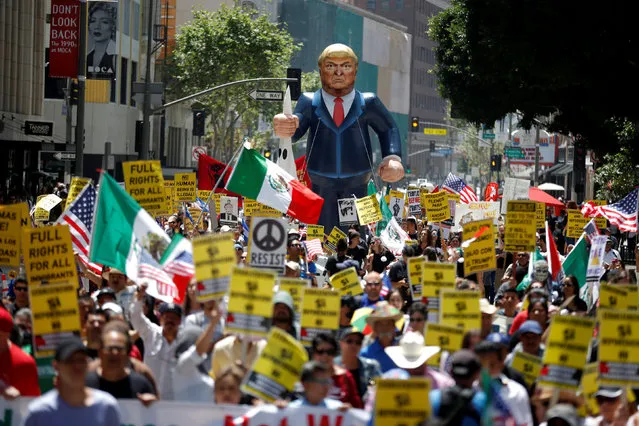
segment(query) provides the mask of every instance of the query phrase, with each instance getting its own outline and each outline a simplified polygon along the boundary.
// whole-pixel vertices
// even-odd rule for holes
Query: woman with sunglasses
[[[334,362],[338,351],[337,341],[332,335],[325,333],[320,333],[312,340],[311,360],[323,363],[331,369],[331,378],[333,383],[327,397],[350,404],[354,408],[363,408],[362,401],[354,377],[348,370]]]
[[[364,336],[357,328],[353,327],[342,335],[340,341],[341,355],[334,359],[334,363],[343,367],[353,376],[360,400],[365,402],[369,387],[373,382],[375,378],[382,375],[380,363],[373,359],[365,358],[359,356],[363,341]]]
[[[558,300],[557,304],[564,307],[570,313],[585,313],[588,311],[588,307],[586,303],[579,295],[579,283],[577,277],[573,275],[568,275],[563,280],[560,287],[563,296]]]

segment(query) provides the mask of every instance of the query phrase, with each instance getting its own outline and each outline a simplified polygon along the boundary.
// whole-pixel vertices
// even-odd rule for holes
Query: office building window
[[[376,10],[376,0],[367,0],[367,7],[368,9],[373,11]]]
[[[128,83],[127,85],[128,77],[127,75],[128,71],[128,58],[121,58],[121,62],[120,79],[121,82],[120,87],[120,104],[127,105],[127,95]]]
[[[133,4],[133,12],[132,17],[133,23],[132,36],[135,41],[139,40],[140,22],[140,4],[135,2]]]
[[[133,97],[133,83],[138,80],[137,79],[137,75],[138,69],[137,71],[138,66],[137,62],[133,61],[131,63],[131,95],[130,100],[129,102],[130,106],[136,106],[136,103]]]
[[[404,0],[395,0],[395,8],[400,10],[404,8]]]
[[[130,11],[130,0],[122,0],[120,4],[121,23],[122,27],[121,28],[121,32],[125,35],[130,35],[130,20],[131,16]]]
[[[390,0],[381,0],[381,6],[382,10],[389,10],[390,6]]]

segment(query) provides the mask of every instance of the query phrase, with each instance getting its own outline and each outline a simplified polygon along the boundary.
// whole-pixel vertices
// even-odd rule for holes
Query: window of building
[[[132,18],[133,23],[132,36],[135,41],[139,40],[140,22],[140,4],[135,2],[133,4],[133,15],[132,13],[133,20]]]
[[[121,15],[120,19],[121,25],[121,32],[125,35],[130,35],[130,20],[131,22],[130,4],[131,0],[121,0],[119,12]]]
[[[127,105],[127,95],[128,83],[127,85],[128,77],[128,58],[121,58],[121,62],[120,79],[121,83],[120,86],[120,104]]]
[[[373,11],[376,10],[376,0],[367,0],[367,7],[368,9]]]
[[[382,10],[389,10],[390,6],[390,0],[381,0],[381,6]]]
[[[395,0],[395,8],[398,9],[403,9],[404,7],[404,0]]]
[[[136,106],[136,103],[133,97],[133,83],[138,80],[137,79],[137,70],[138,66],[137,62],[133,61],[131,61],[131,80],[130,78],[131,92],[130,100],[129,102],[130,106]]]

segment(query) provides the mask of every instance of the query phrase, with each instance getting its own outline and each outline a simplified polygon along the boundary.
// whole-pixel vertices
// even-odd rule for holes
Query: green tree
[[[518,1],[506,0],[452,0],[452,6],[430,19],[429,36],[437,43],[435,72],[441,95],[450,100],[460,116],[476,124],[491,123],[511,112],[523,114],[523,128],[542,117],[552,117],[548,125],[548,130],[581,136],[587,146],[602,154],[617,151],[620,137],[619,122],[627,122],[633,128],[639,123],[639,105],[636,101],[639,85],[637,74],[639,67],[639,39],[635,30],[636,7],[632,1],[614,2],[602,8],[586,7],[577,0],[556,1],[552,0]]]
[[[603,158],[603,164],[596,169],[594,179],[597,190],[596,194],[597,198],[614,202],[619,200],[625,196],[637,186],[639,185],[639,178],[635,166],[628,149],[624,147],[619,152],[612,154],[606,154]]]
[[[317,70],[311,72],[307,72],[302,74],[302,92],[315,92],[321,88],[321,81],[319,73]]]
[[[195,10],[193,20],[181,27],[171,61],[171,74],[174,82],[169,89],[171,94],[177,98],[229,82],[246,79],[265,77],[284,77],[292,55],[299,49],[288,32],[277,24],[270,22],[267,16],[258,14],[254,11],[237,7],[231,8],[223,6],[217,11]],[[283,89],[284,82],[239,85],[216,91],[197,99],[210,114],[207,142],[213,156],[224,161],[229,160],[242,134],[253,133],[257,125],[259,115],[271,117],[281,110],[281,104],[255,101],[246,94],[253,89]],[[254,135],[263,140],[265,135]]]

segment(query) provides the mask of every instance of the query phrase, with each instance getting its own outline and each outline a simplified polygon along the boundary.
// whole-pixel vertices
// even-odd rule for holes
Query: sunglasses
[[[573,284],[571,283],[562,283],[561,286],[564,287],[573,287]]]
[[[362,345],[362,340],[357,339],[355,340],[349,339],[345,339],[344,342],[345,343],[349,345],[354,345],[358,346]]]
[[[334,349],[317,349],[313,352],[318,355],[324,355],[335,356],[336,352]]]
[[[409,319],[411,323],[416,322],[424,322],[425,320],[425,318],[421,317],[410,317]]]
[[[333,382],[332,379],[317,379],[313,378],[307,380],[308,382],[328,386],[332,385]]]
[[[366,285],[369,286],[376,286],[381,285],[381,282],[377,281],[379,282],[368,282],[367,280]]]
[[[28,288],[26,287],[14,287],[14,291],[25,292],[29,291],[28,290]]]

